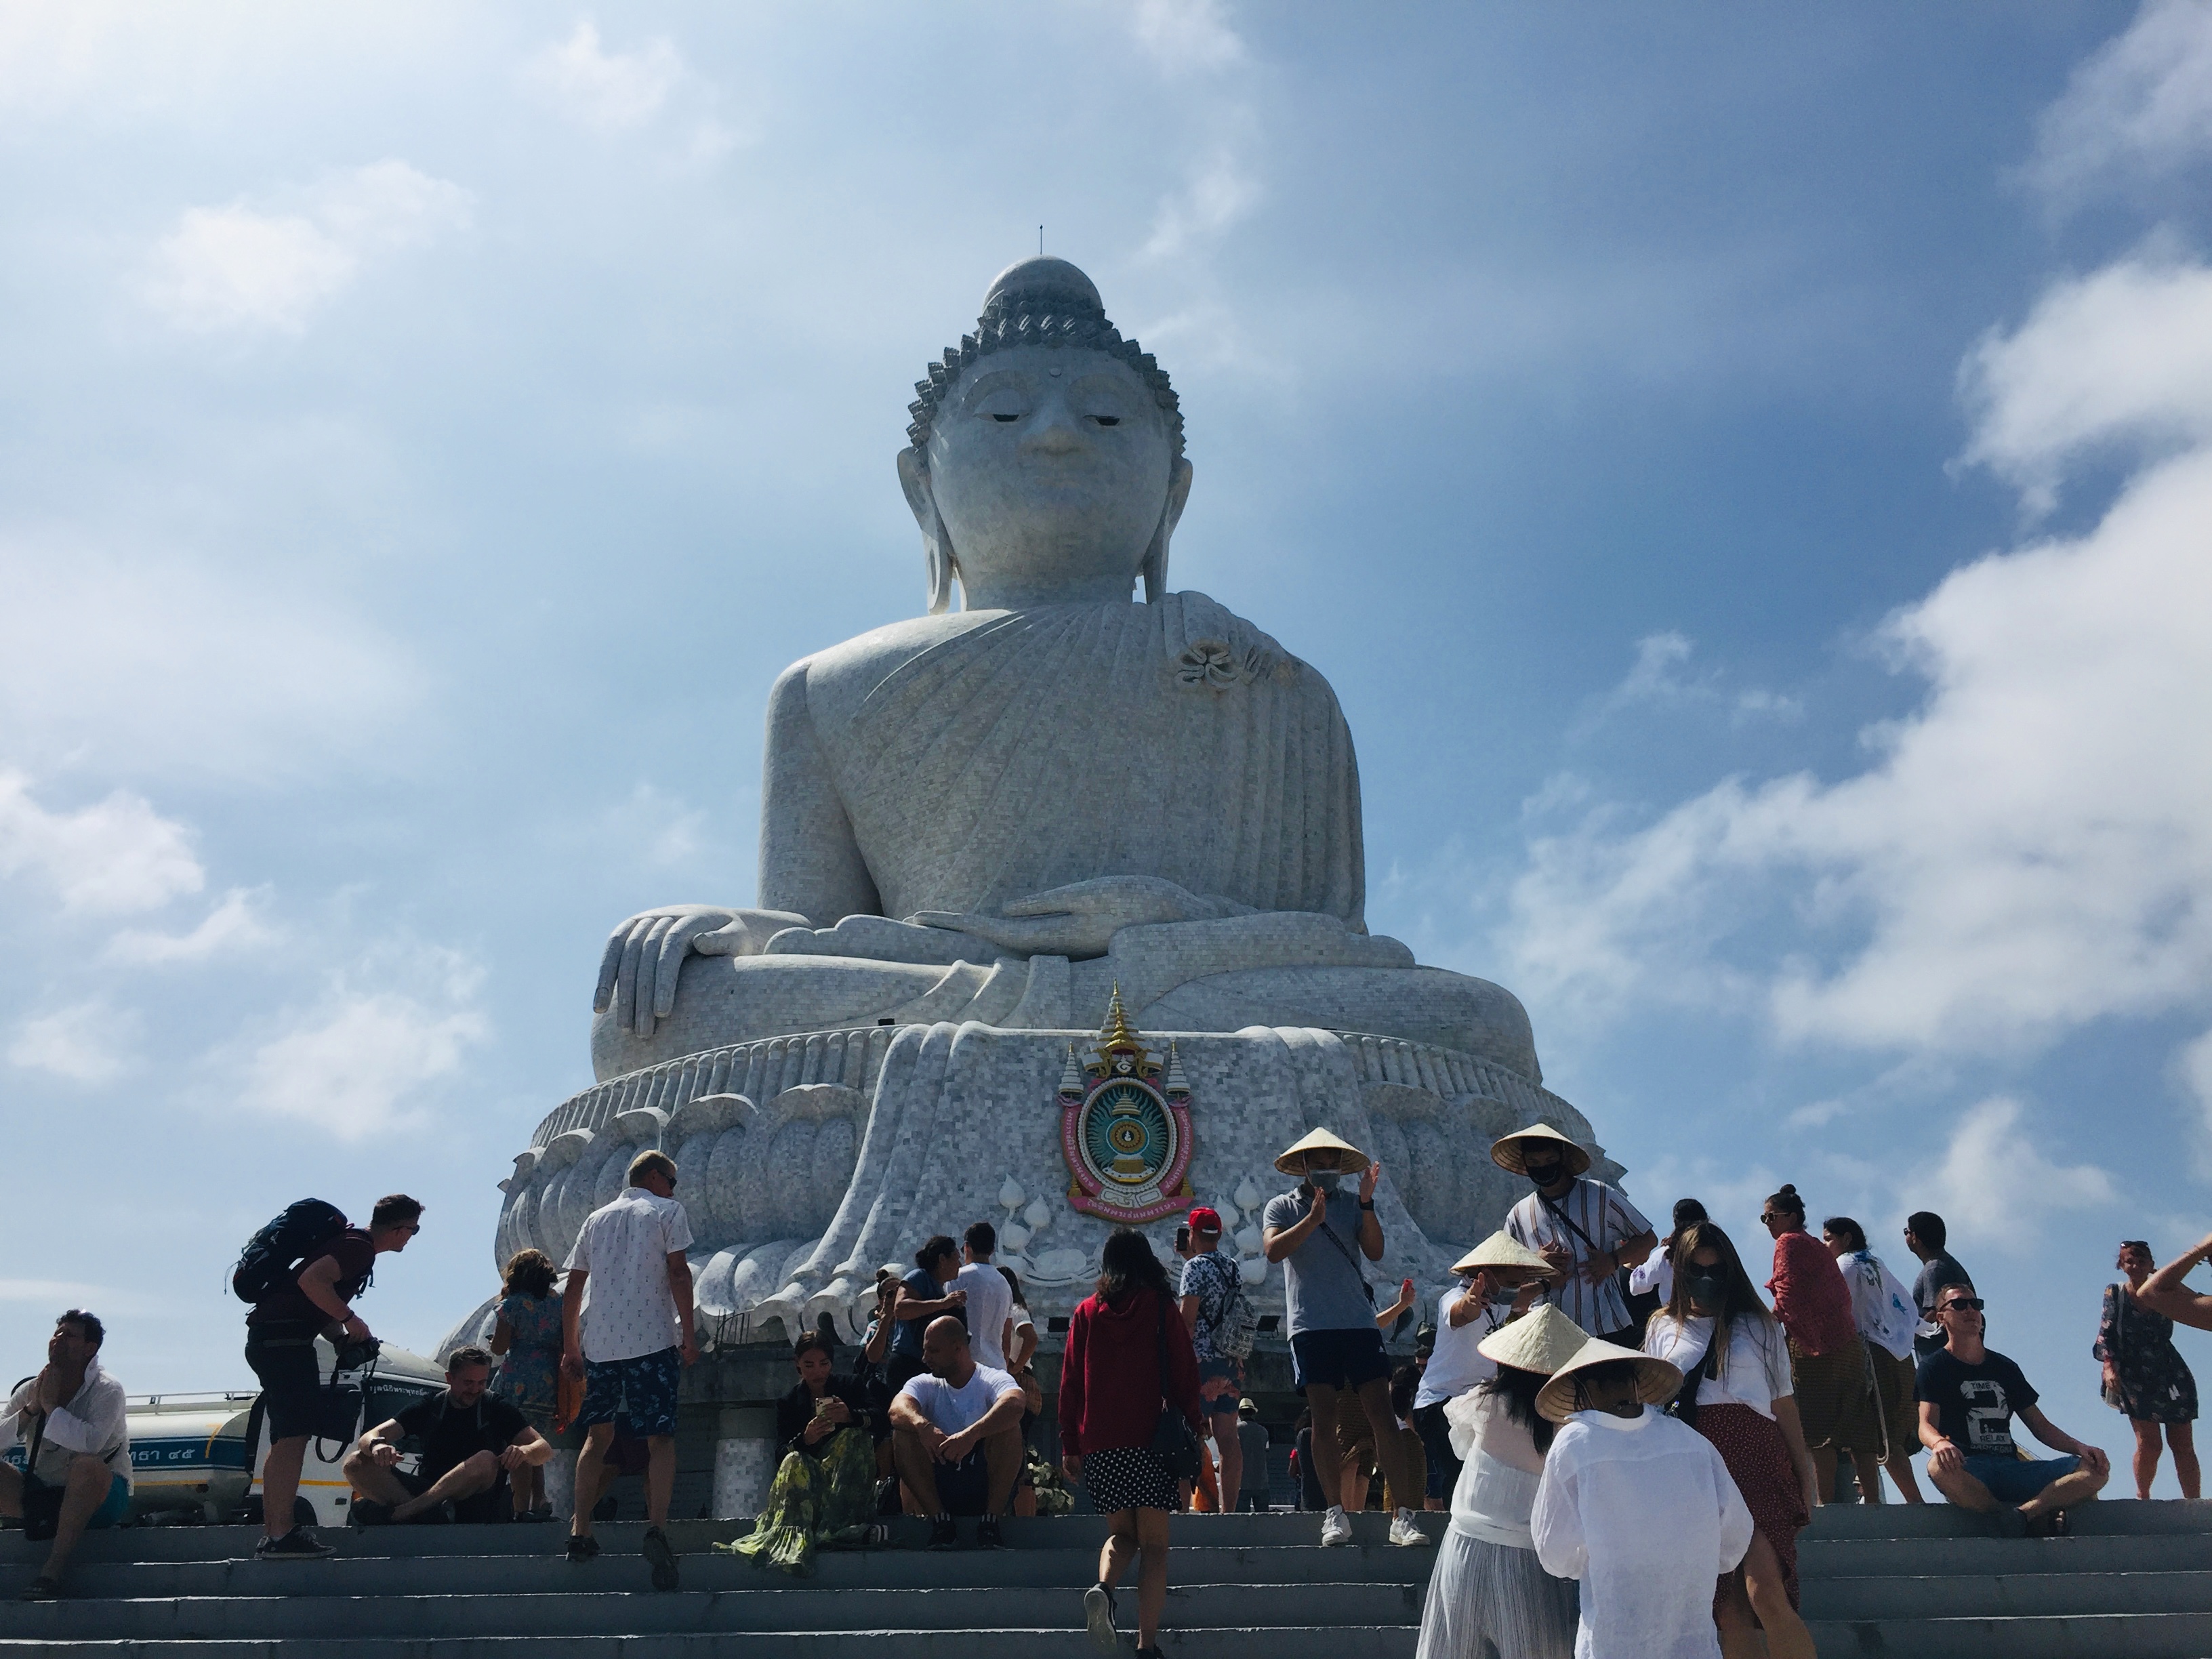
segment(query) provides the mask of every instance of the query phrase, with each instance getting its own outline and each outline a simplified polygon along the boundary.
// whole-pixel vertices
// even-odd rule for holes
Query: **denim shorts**
[[[2057,1480],[2075,1472],[2080,1466],[2080,1458],[2070,1454],[2041,1460],[2025,1460],[1997,1454],[1967,1455],[1963,1460],[1965,1471],[1980,1482],[2000,1504],[2016,1504],[2029,1501]]]
[[[678,1392],[682,1367],[680,1349],[673,1346],[656,1352],[611,1362],[586,1362],[586,1395],[574,1425],[586,1429],[620,1419],[634,1437],[672,1436],[676,1431]]]
[[[1294,1389],[1301,1392],[1312,1386],[1356,1389],[1368,1382],[1388,1378],[1389,1367],[1380,1331],[1371,1323],[1363,1328],[1303,1331],[1291,1338]]]

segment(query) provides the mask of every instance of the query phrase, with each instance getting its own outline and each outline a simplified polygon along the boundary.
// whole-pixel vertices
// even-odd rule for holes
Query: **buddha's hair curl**
[[[975,331],[927,366],[926,378],[915,383],[918,398],[908,406],[914,418],[907,431],[913,448],[926,467],[928,440],[936,413],[967,368],[993,352],[1025,345],[1093,349],[1123,361],[1148,388],[1167,422],[1173,459],[1181,461],[1184,452],[1183,422],[1178,399],[1166,371],[1135,340],[1124,338],[1099,308],[1078,309],[1058,314],[1033,314],[1019,307],[1019,295],[994,295],[987,304]]]

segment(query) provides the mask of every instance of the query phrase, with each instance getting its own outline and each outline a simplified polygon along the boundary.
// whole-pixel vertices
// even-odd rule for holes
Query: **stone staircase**
[[[253,1534],[244,1528],[142,1528],[88,1538],[64,1603],[0,1602],[0,1650],[173,1659],[632,1659],[669,1653],[687,1659],[787,1653],[800,1637],[808,1659],[1068,1659],[1088,1653],[1078,1593],[1092,1580],[1103,1522],[1079,1516],[1008,1523],[1008,1550],[926,1553],[919,1523],[896,1522],[891,1549],[821,1555],[814,1577],[794,1580],[707,1548],[749,1529],[738,1522],[676,1522],[670,1529],[682,1555],[683,1589],[652,1592],[635,1522],[600,1527],[606,1554],[580,1568],[562,1560],[558,1526],[432,1527],[328,1534],[342,1552],[330,1562],[269,1565],[250,1559]],[[1804,1607],[1824,1659],[2212,1659],[2212,1505],[2122,1502],[2083,1506],[2068,1539],[2011,1541],[1988,1536],[1977,1519],[1944,1506],[1826,1509],[1800,1548]],[[1177,1517],[1164,1647],[1212,1659],[1411,1659],[1432,1552],[1387,1547],[1380,1514],[1355,1517],[1355,1546],[1323,1551],[1312,1515]],[[0,1597],[27,1584],[44,1548],[0,1533]],[[1133,1592],[1123,1590],[1123,1626],[1133,1625]]]
[[[2089,1503],[2073,1512],[2073,1535],[2059,1539],[2006,1540],[1992,1536],[1981,1519],[1946,1505],[1825,1508],[1800,1543],[1802,1607],[1824,1659],[1878,1654],[1907,1659],[2204,1659],[2212,1654],[2212,1503],[2128,1501]]]

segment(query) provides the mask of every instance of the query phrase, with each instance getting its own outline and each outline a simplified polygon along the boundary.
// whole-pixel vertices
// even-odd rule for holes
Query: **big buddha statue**
[[[896,471],[923,542],[928,612],[805,656],[776,679],[768,706],[757,908],[679,903],[641,913],[613,930],[599,974],[592,1049],[601,1080],[711,1048],[785,1033],[952,1021],[1023,1030],[1092,1026],[1116,984],[1130,1019],[1149,1030],[1230,1033],[1249,1026],[1322,1028],[1396,1036],[1474,1054],[1540,1080],[1528,1022],[1516,998],[1488,981],[1418,964],[1403,945],[1365,931],[1360,789],[1352,736],[1328,680],[1257,627],[1205,595],[1169,588],[1170,544],[1194,484],[1181,410],[1166,372],[1109,321],[1096,288],[1073,264],[1042,257],[1012,265],[990,285],[975,331],[927,366]]]

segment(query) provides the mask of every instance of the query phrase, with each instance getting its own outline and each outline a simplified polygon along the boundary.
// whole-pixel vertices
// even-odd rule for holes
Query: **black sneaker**
[[[594,1536],[572,1534],[568,1539],[566,1555],[568,1562],[579,1564],[587,1562],[596,1558],[600,1552],[599,1543]]]
[[[996,1550],[1005,1547],[999,1516],[987,1516],[979,1520],[975,1542],[978,1548]]]
[[[255,1558],[260,1560],[294,1560],[325,1559],[337,1553],[333,1547],[320,1541],[310,1527],[296,1525],[289,1531],[276,1539],[264,1536],[255,1549]]]
[[[348,1518],[350,1527],[362,1528],[392,1523],[394,1505],[374,1499],[358,1498],[352,1504]]]
[[[651,1567],[653,1586],[656,1590],[672,1591],[679,1588],[679,1576],[676,1555],[664,1531],[659,1527],[651,1527],[645,1533],[642,1543],[642,1553]]]
[[[27,1602],[50,1602],[60,1600],[60,1588],[58,1581],[50,1577],[41,1576],[33,1579],[30,1584],[20,1593],[18,1599]]]
[[[945,1550],[957,1547],[958,1541],[957,1522],[948,1513],[938,1516],[933,1522],[927,1547],[932,1550]]]
[[[2016,1506],[2001,1503],[1990,1515],[1990,1528],[1999,1537],[2019,1540],[2028,1535],[2030,1522]]]
[[[1094,1584],[1084,1595],[1086,1627],[1094,1647],[1103,1653],[1116,1654],[1120,1652],[1116,1620],[1116,1606],[1113,1592],[1101,1583]]]

